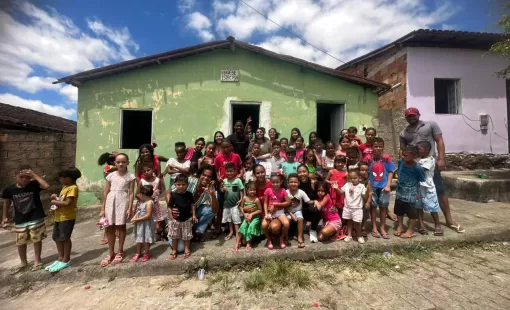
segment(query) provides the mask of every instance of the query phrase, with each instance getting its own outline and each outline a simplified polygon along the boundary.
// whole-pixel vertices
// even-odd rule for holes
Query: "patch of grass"
[[[253,291],[260,291],[266,288],[274,290],[285,287],[298,288],[307,288],[313,285],[314,283],[309,271],[304,269],[302,265],[297,262],[278,260],[270,260],[262,265],[260,269],[251,272],[243,281],[246,290]]]
[[[208,290],[205,290],[200,292],[196,294],[194,294],[195,299],[196,298],[206,298],[211,297],[213,293],[212,292]]]
[[[7,297],[16,297],[22,295],[22,294],[34,289],[35,283],[27,279],[22,280],[14,283],[9,286],[9,288],[6,293]]]
[[[175,296],[183,298],[187,295],[188,291],[184,290],[182,291],[177,292],[176,291]]]

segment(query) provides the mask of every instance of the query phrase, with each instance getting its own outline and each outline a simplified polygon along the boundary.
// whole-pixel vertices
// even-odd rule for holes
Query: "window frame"
[[[462,115],[462,91],[461,78],[434,78],[434,114],[441,115]],[[448,99],[448,86],[447,88],[447,102],[446,113],[438,113],[436,107],[436,81],[452,81],[454,86],[455,92],[455,112],[452,112],[450,108],[450,103]]]

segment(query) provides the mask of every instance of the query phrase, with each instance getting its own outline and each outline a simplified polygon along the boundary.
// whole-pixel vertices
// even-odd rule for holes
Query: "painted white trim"
[[[232,104],[237,104],[235,105],[241,104],[260,105],[259,114],[259,126],[266,128],[266,131],[271,128],[271,114],[272,102],[268,101],[256,102],[258,101],[242,101],[236,97],[227,97],[224,102],[223,109],[223,119],[220,126],[221,130],[226,136],[230,135],[233,131],[233,127],[232,110]]]

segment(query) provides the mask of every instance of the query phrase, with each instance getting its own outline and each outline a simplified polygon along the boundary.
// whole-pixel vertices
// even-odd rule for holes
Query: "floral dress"
[[[106,198],[105,207],[105,216],[110,225],[126,225],[126,213],[129,207],[129,186],[131,181],[135,180],[135,175],[131,173],[127,173],[121,176],[117,170],[107,176],[105,179],[111,183],[110,190]]]

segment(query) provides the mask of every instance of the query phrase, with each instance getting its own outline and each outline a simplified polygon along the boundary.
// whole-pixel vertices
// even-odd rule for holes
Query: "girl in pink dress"
[[[282,177],[276,174],[271,176],[270,183],[271,181],[271,188],[267,188],[264,193],[264,211],[265,217],[262,225],[267,241],[267,248],[272,251],[273,247],[271,233],[276,234],[280,233],[280,248],[282,249],[286,248],[286,241],[288,237],[288,232],[290,225],[290,223],[286,215],[285,210],[290,204],[290,199],[286,193],[286,191],[282,186]]]
[[[344,194],[340,192],[339,188],[341,188],[346,182],[347,172],[345,168],[347,160],[345,156],[336,156],[334,160],[334,169],[330,170],[326,178],[326,182],[330,185],[330,194],[333,205],[338,209],[340,216],[344,206]],[[342,229],[338,237],[338,240],[345,238],[344,228]]]
[[[165,218],[164,217],[159,198],[161,193],[165,192],[164,187],[164,182],[159,178],[155,176],[152,165],[148,163],[144,163],[141,168],[144,174],[144,178],[142,178],[138,184],[137,197],[139,200],[137,204],[137,208],[142,203],[141,199],[140,190],[142,186],[149,185],[153,187],[153,193],[152,198],[154,202],[152,209],[152,216],[155,223],[155,231],[156,235],[160,235],[159,240],[161,239],[161,233],[163,232],[164,222]]]
[[[118,170],[106,176],[106,186],[104,192],[103,204],[101,210],[100,217],[105,217],[110,225],[106,228],[108,237],[109,251],[109,255],[100,262],[103,268],[111,263],[116,264],[122,262],[125,256],[124,249],[124,245],[126,234],[126,219],[131,217],[133,211],[134,189],[136,176],[128,171],[127,166],[129,162],[128,154],[120,153],[116,156],[115,163]],[[114,251],[116,239],[115,234],[116,230],[119,235],[119,252],[115,255]]]
[[[316,208],[321,211],[323,219],[324,226],[320,232],[318,238],[318,240],[322,242],[327,240],[329,238],[335,239],[338,237],[341,227],[341,219],[337,208],[333,204],[330,195],[328,194],[330,190],[328,183],[322,182],[317,184],[316,189],[317,199],[315,203]]]

